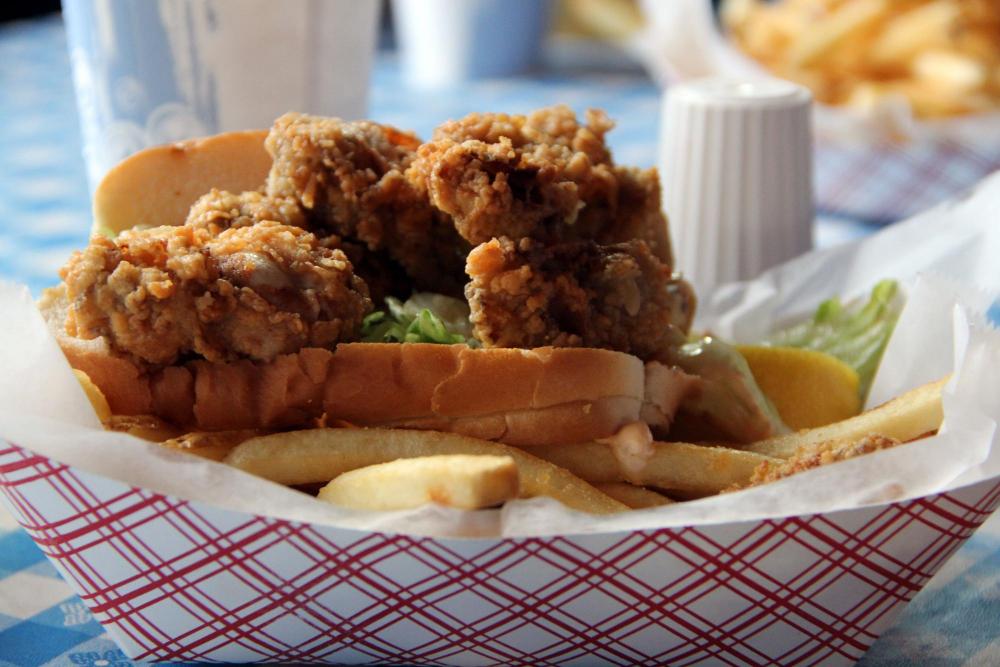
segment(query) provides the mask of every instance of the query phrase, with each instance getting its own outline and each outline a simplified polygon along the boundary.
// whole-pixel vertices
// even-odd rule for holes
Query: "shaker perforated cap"
[[[676,267],[702,291],[731,281],[751,279],[764,270],[807,251],[812,246],[813,196],[812,184],[811,95],[805,88],[779,80],[745,81],[707,79],[673,85],[665,95],[662,108],[659,165],[663,188],[663,202],[674,241]]]

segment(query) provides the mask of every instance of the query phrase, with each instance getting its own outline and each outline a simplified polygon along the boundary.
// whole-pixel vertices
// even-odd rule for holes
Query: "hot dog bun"
[[[235,192],[258,189],[266,178],[273,160],[264,147],[267,130],[237,131],[145,149],[125,159],[107,173],[94,193],[92,233],[113,236],[122,231],[139,226],[179,225],[183,223],[192,204],[201,196],[213,188]]]
[[[478,349],[460,345],[377,343],[344,343],[332,351],[310,347],[265,363],[245,360],[221,364],[197,360],[148,372],[114,351],[101,339],[85,340],[67,335],[65,328],[66,299],[61,287],[45,291],[38,305],[72,366],[87,373],[105,395],[114,414],[151,414],[187,429],[212,430],[310,426],[321,418],[343,420],[362,426],[425,428],[459,433],[520,446],[580,442],[610,436],[627,423],[638,421],[645,397],[645,366],[639,358],[624,353],[591,348]]]

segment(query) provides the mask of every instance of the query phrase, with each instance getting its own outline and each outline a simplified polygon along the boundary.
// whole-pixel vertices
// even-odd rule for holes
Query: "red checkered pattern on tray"
[[[852,147],[818,141],[815,162],[817,204],[822,212],[878,223],[891,222],[914,215],[964,191],[1000,167],[1000,148],[994,139],[980,147],[944,140],[913,146],[885,142],[875,146]]]
[[[543,665],[602,662],[626,665],[685,665],[710,660],[723,664],[851,663],[860,657],[900,610],[1000,503],[1000,480],[909,502],[829,514],[741,524],[539,539],[444,540],[334,529],[221,510],[157,494],[76,470],[15,446],[0,445],[0,486],[16,518],[130,655],[138,659],[360,663]]]

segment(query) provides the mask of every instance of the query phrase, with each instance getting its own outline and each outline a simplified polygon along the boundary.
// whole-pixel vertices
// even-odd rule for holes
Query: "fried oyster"
[[[321,245],[315,235],[301,229],[274,221],[259,221],[252,225],[225,229],[215,236],[207,228],[191,225],[125,231],[114,240],[95,236],[85,250],[75,253],[61,271],[70,305],[66,326],[68,334],[86,339],[105,336],[114,349],[133,358],[141,365],[168,365],[195,354],[211,361],[227,361],[243,357],[263,361],[307,347],[332,347],[339,341],[356,339],[364,316],[373,308],[364,282],[356,276],[344,252]]]
[[[388,295],[406,297],[414,290],[468,297],[476,338],[486,347],[588,346],[627,351],[647,360],[659,357],[689,329],[696,301],[689,286],[675,275],[656,171],[615,166],[604,138],[613,125],[602,112],[590,111],[582,124],[568,107],[556,106],[526,115],[476,114],[441,125],[425,145],[413,135],[382,124],[288,113],[276,121],[265,142],[274,162],[261,189],[236,194],[213,189],[194,203],[183,226],[125,231],[114,241],[99,237],[69,261],[62,273],[71,303],[66,330],[82,338],[106,337],[115,349],[148,366],[162,366],[199,356],[211,361],[264,360],[308,346],[332,348],[339,342],[359,339],[363,317]]]
[[[460,294],[464,280],[462,269],[464,258],[470,247],[456,233],[449,219],[433,209],[423,192],[404,177],[404,173],[415,157],[419,141],[415,136],[388,126],[366,121],[351,122],[291,113],[278,118],[267,138],[266,147],[275,159],[265,188],[270,199],[295,201],[304,211],[309,227],[318,234],[334,234],[345,241],[354,243],[379,256],[372,259],[375,266],[395,264],[402,268],[415,288],[455,295]]]
[[[669,265],[672,260],[665,219],[661,211],[659,182],[655,171],[624,168],[614,165],[603,137],[614,125],[603,112],[588,111],[583,125],[567,106],[555,106],[525,115],[471,114],[463,119],[442,124],[435,132],[432,140],[420,147],[407,173],[409,180],[426,190],[434,207],[451,217],[461,237],[475,245],[495,237],[530,238],[549,243],[585,239],[605,244],[640,238],[648,243],[656,256]]]
[[[214,236],[229,228],[251,226],[262,220],[270,220],[297,227],[306,228],[306,220],[301,208],[292,200],[285,198],[272,198],[259,191],[250,191],[239,193],[234,193],[214,188],[194,202],[189,212],[185,224],[204,228]]]
[[[516,242],[505,237],[479,245],[468,257],[467,270],[472,280],[466,288],[475,335],[486,347],[509,347],[530,348],[543,346],[598,347],[630,353],[644,359],[657,358],[686,334],[693,318],[695,299],[692,289],[654,256],[645,242],[637,240],[605,246],[586,240],[547,246],[527,238]]]

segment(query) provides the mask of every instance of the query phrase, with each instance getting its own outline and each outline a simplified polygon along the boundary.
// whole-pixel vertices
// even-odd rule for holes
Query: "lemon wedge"
[[[772,403],[784,422],[793,430],[823,426],[857,415],[861,409],[858,374],[849,365],[826,353],[801,348],[745,345],[736,347],[746,360],[759,387]]]

